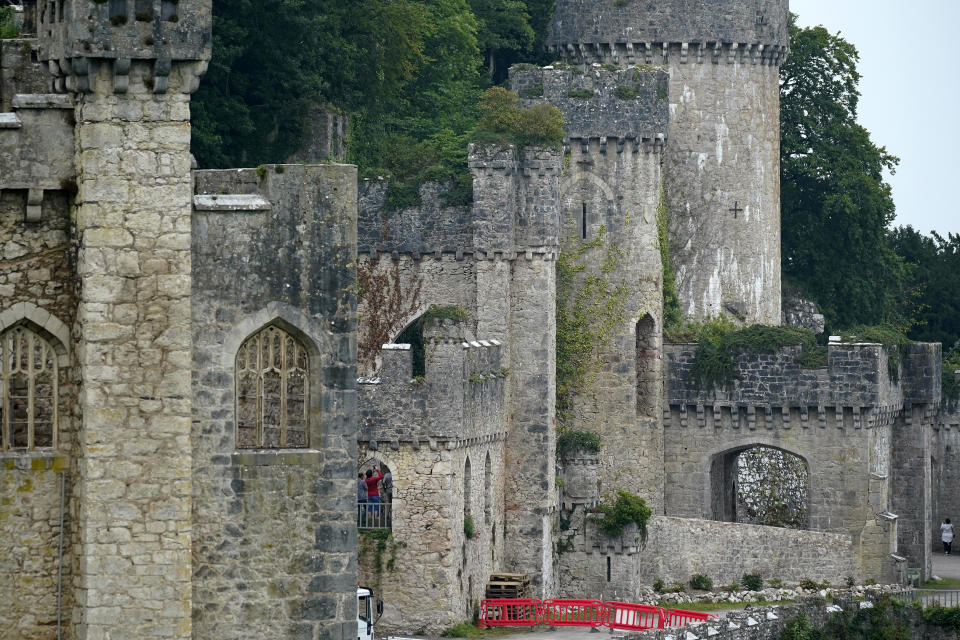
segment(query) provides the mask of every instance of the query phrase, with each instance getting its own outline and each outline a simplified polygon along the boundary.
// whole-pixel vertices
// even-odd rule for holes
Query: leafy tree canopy
[[[859,55],[853,45],[822,27],[800,28],[791,20],[791,55],[781,69],[781,155],[782,257],[786,288],[795,287],[819,304],[830,327],[887,322],[905,329],[910,323],[905,307],[905,269],[902,261],[887,243],[886,231],[895,214],[890,187],[883,181],[883,169],[894,170],[899,160],[871,141],[868,131],[856,123],[859,74],[856,67]]]

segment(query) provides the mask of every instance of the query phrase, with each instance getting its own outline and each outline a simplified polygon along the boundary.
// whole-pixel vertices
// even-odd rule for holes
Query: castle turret
[[[76,534],[80,556],[73,597],[81,609],[72,620],[75,637],[106,637],[121,624],[129,638],[191,638],[191,513],[192,495],[191,418],[191,213],[190,98],[210,56],[211,0],[42,0],[37,9],[38,55],[53,75],[52,89],[73,102],[76,176],[75,220],[79,294],[76,333],[82,421],[76,437],[77,511]]]
[[[780,324],[779,98],[778,69],[788,50],[788,0],[668,0],[652,5],[634,0],[558,0],[551,44],[562,58],[573,63],[603,63],[621,66],[640,64],[661,66],[669,72],[670,122],[664,160],[664,184],[670,222],[671,259],[676,273],[677,292],[685,315],[699,318],[726,313],[748,322]]]

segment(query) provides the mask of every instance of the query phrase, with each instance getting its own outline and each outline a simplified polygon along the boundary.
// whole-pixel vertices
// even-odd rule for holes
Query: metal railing
[[[357,521],[359,529],[390,529],[392,526],[392,503],[379,503],[357,502]]]
[[[918,602],[926,606],[937,604],[941,606],[948,607],[960,606],[960,590],[918,589],[906,589],[893,596],[897,599],[909,602]]]

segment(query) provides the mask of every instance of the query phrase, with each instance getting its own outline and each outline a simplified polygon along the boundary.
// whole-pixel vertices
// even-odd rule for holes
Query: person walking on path
[[[941,539],[943,543],[944,551],[945,555],[950,555],[953,536],[953,527],[949,518],[946,518],[940,527],[941,535]]]

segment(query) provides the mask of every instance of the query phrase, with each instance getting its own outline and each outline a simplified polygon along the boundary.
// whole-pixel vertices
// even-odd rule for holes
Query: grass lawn
[[[949,590],[960,589],[960,580],[953,578],[944,578],[937,580],[929,580],[921,584],[919,588],[926,589],[945,589]]]
[[[705,612],[732,610],[741,610],[749,606],[766,606],[786,604],[793,602],[789,600],[783,600],[781,601],[770,601],[740,602],[736,603],[730,602],[701,602],[677,604],[669,603],[657,603],[662,607],[692,611]]]

